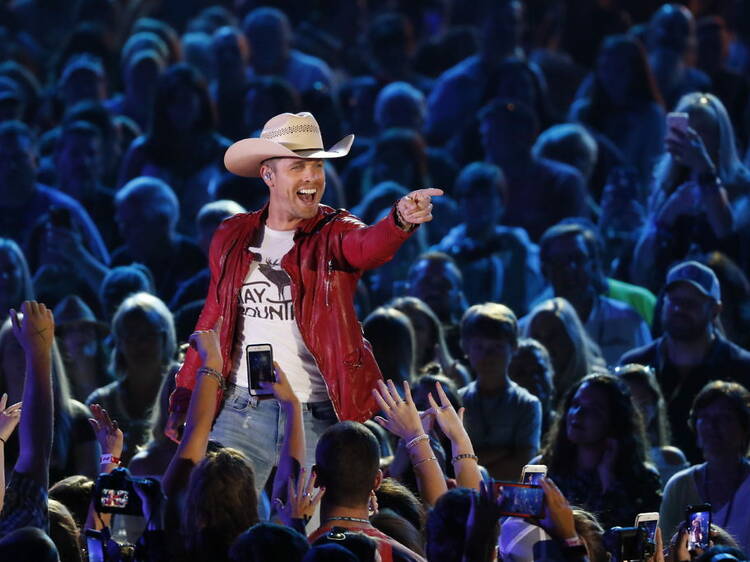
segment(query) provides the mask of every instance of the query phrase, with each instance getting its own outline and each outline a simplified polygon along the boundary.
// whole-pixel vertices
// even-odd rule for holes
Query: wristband
[[[564,539],[567,548],[573,548],[584,545],[583,541],[576,534],[576,536],[569,538]]]
[[[199,368],[197,372],[197,376],[208,376],[215,379],[219,384],[222,389],[224,389],[224,379],[221,373],[214,369],[209,367],[204,366]]]
[[[478,456],[475,454],[469,453],[465,453],[463,454],[459,454],[455,456],[451,459],[451,462],[454,463],[461,460],[468,459],[472,459],[476,461],[478,461]]]
[[[103,454],[100,458],[100,464],[114,464],[119,465],[121,460],[120,458],[115,456],[111,454]]]
[[[429,461],[437,461],[437,459],[435,456],[431,456],[412,464],[412,467],[415,468],[420,465]]]
[[[406,443],[406,448],[410,450],[412,446],[421,441],[428,440],[429,440],[429,436],[428,435],[423,433],[423,434],[417,436]]]
[[[398,207],[398,200],[395,205],[395,210],[394,217],[396,225],[402,230],[409,232],[414,229],[418,225],[411,223],[407,222],[403,217]]]

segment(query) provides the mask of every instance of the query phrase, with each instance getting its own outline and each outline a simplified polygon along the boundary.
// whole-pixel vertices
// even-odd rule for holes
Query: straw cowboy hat
[[[263,161],[271,158],[286,157],[312,159],[337,158],[348,154],[354,139],[352,134],[346,136],[326,151],[324,148],[320,128],[313,115],[307,112],[297,113],[283,113],[272,118],[265,124],[259,138],[249,138],[238,141],[229,147],[225,154],[224,160],[227,170],[237,175],[247,177],[259,177],[260,166]]]

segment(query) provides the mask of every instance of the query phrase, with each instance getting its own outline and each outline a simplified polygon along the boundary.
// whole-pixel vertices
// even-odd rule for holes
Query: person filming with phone
[[[432,220],[431,197],[443,195],[440,189],[419,189],[399,199],[385,218],[369,227],[344,209],[335,210],[320,203],[325,190],[325,159],[346,156],[353,142],[352,134],[325,151],[317,121],[310,113],[283,113],[267,121],[259,138],[242,139],[231,146],[224,156],[228,171],[244,177],[260,177],[269,189],[269,202],[260,210],[226,219],[214,234],[209,255],[211,278],[207,299],[195,330],[210,329],[222,318],[220,342],[224,365],[221,372],[201,370],[197,355],[190,349],[176,377],[176,389],[172,396],[166,434],[176,441],[198,373],[217,377],[222,383],[215,402],[200,405],[218,410],[211,438],[245,452],[255,464],[257,488],[262,489],[278,459],[283,436],[283,413],[277,401],[263,391],[261,383],[274,380],[273,361],[283,367],[302,406],[310,464],[318,437],[337,420],[366,421],[379,409],[371,392],[381,375],[368,342],[364,341],[352,302],[361,273],[389,261],[418,225]]]

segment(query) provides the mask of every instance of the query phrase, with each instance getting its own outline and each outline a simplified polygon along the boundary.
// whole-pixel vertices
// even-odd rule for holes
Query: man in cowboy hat
[[[439,189],[419,189],[398,200],[387,217],[369,227],[345,210],[336,210],[320,204],[325,188],[324,159],[346,156],[352,144],[352,134],[325,151],[317,122],[310,113],[284,114],[271,118],[264,127],[260,138],[243,139],[226,150],[225,167],[239,176],[261,177],[270,190],[269,203],[257,212],[235,216],[223,222],[212,238],[209,259],[211,271],[210,287],[196,330],[212,329],[219,320],[222,327],[219,337],[221,358],[214,358],[224,384],[218,391],[219,405],[212,438],[245,452],[255,464],[257,488],[263,487],[276,462],[283,437],[282,410],[278,401],[249,395],[246,347],[251,344],[271,343],[275,360],[283,369],[302,408],[308,449],[306,457],[311,464],[318,436],[336,420],[365,421],[378,409],[371,392],[381,375],[370,347],[363,337],[352,302],[361,273],[389,261],[417,225],[431,220],[431,197],[443,194]],[[176,379],[176,389],[171,398],[167,434],[174,439],[187,410],[200,361],[196,352],[190,349]]]

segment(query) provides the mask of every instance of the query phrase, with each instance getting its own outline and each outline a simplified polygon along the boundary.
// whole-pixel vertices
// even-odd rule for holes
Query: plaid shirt
[[[14,470],[11,475],[10,480],[6,488],[3,508],[0,514],[0,538],[18,529],[25,527],[35,527],[49,533],[48,516],[48,492],[46,488],[25,474],[19,473]]]

